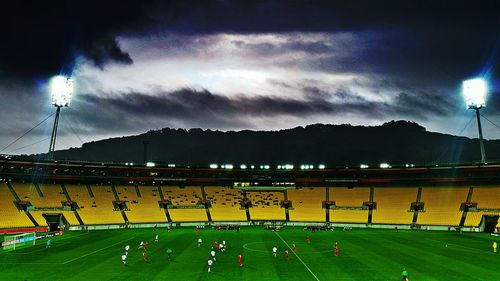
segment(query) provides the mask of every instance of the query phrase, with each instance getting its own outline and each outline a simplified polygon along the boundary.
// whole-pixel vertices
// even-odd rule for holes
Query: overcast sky
[[[75,82],[75,93],[70,107],[62,110],[57,148],[79,147],[84,142],[117,136],[136,134],[163,127],[232,130],[246,129],[275,130],[317,123],[368,125],[379,125],[387,121],[403,119],[417,122],[431,131],[476,137],[477,129],[473,112],[466,110],[460,91],[462,79],[480,76],[489,80],[489,93],[483,121],[485,138],[500,139],[500,130],[487,120],[500,125],[499,57],[500,41],[500,1],[186,1],[32,1],[16,1],[0,9],[0,147],[1,153],[24,153],[45,152],[48,148],[53,116],[8,148],[6,146],[56,110],[50,103],[49,77],[59,74],[71,75]]]

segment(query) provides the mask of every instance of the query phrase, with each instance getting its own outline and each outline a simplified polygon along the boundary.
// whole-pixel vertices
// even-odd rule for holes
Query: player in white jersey
[[[216,256],[215,258],[216,252],[212,249],[210,253],[213,260],[214,261],[216,261]]]
[[[155,243],[158,242],[158,234],[155,235],[155,240],[154,241]]]
[[[126,264],[127,255],[125,254],[121,256],[122,262],[125,266]]]
[[[127,244],[125,247],[125,255],[128,255],[128,251],[130,250],[130,245]]]
[[[213,262],[210,258],[207,263],[208,263],[208,272],[211,272],[211,267],[213,263]]]
[[[198,247],[201,247],[202,242],[202,238],[198,238],[197,243],[198,241]]]
[[[227,248],[226,247],[226,241],[224,240],[223,239],[222,244],[224,247],[224,252]]]
[[[139,246],[138,249],[144,248],[144,241],[141,241]]]
[[[224,244],[220,244],[219,247],[222,253],[223,252],[225,251],[225,247]]]
[[[277,256],[277,247],[276,246],[272,248],[274,258],[275,257]]]

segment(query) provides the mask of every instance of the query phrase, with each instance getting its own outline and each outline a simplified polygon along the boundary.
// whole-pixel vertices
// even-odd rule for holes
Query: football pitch
[[[14,251],[0,251],[0,280],[145,280],[311,280],[400,280],[403,267],[408,271],[410,280],[500,280],[500,254],[492,253],[492,242],[500,239],[481,233],[427,232],[363,229],[306,232],[300,227],[287,227],[280,231],[275,232],[258,227],[242,227],[240,231],[226,230],[200,229],[198,238],[193,227],[185,228],[175,228],[169,232],[165,229],[126,229],[65,232],[62,236],[52,238],[52,246],[46,250],[45,240],[37,240],[37,245],[20,248]],[[214,240],[221,242],[225,239],[227,246],[226,252],[217,251],[211,273],[207,273],[207,263]],[[147,251],[148,262],[144,261],[138,248],[140,241],[148,241],[150,245]],[[127,243],[131,246],[126,265],[121,264],[121,256]],[[286,260],[284,251],[296,243],[297,253],[290,251],[290,258]],[[339,242],[339,255],[335,257],[333,249],[334,240]],[[243,267],[238,266],[237,253],[243,254]],[[167,248],[173,249],[171,260],[167,260]],[[278,249],[277,257],[273,257],[272,249],[275,245]],[[199,236],[203,241],[201,248],[196,244]],[[159,243],[154,243],[154,235],[159,234]],[[305,242],[308,234],[312,242]]]

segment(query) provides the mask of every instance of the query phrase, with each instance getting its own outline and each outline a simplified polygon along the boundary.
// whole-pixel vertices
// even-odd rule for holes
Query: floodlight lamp
[[[65,107],[70,105],[71,100],[71,96],[73,92],[73,80],[70,78],[62,76],[56,76],[51,79],[51,84],[52,104],[57,107]]]
[[[210,164],[209,168],[210,167],[212,169],[217,169],[218,167],[218,165],[216,164]]]
[[[466,80],[462,82],[463,90],[463,94],[466,104],[467,108],[477,109],[485,107],[486,103],[487,85],[486,81],[481,78],[476,78],[474,79]]]
[[[147,162],[146,165],[146,167],[155,167],[155,163],[153,162]]]

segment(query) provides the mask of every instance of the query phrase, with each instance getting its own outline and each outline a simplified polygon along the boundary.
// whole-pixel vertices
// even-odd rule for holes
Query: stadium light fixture
[[[464,96],[467,108],[472,108],[472,109],[485,107],[486,105],[487,83],[483,78],[477,78],[463,81],[462,86],[463,87],[462,92],[463,96]]]
[[[240,169],[247,169],[247,166],[245,164],[241,164],[243,165],[240,165]]]
[[[50,89],[52,96],[52,104],[57,108],[54,121],[48,155],[50,159],[52,159],[55,148],[56,139],[61,107],[68,107],[71,101],[71,97],[73,93],[73,81],[71,78],[59,75],[52,78],[50,82]]]
[[[170,168],[174,168],[177,166],[174,164],[168,164],[168,167]]]
[[[369,167],[369,165],[363,164],[361,164],[360,167],[362,169],[368,169]]]
[[[221,168],[228,169],[230,170],[234,168],[235,167],[231,164],[224,164],[226,165],[222,165]]]
[[[387,168],[391,168],[390,164],[386,163],[381,163],[379,167],[384,169]]]
[[[146,167],[155,167],[155,163],[153,162],[147,162],[146,165]]]
[[[488,87],[486,81],[482,78],[477,78],[473,79],[462,81],[462,93],[465,99],[466,105],[468,109],[473,109],[475,110],[478,126],[478,130],[480,142],[481,162],[486,164],[486,155],[485,151],[479,110],[486,106],[486,98]]]
[[[317,167],[322,170],[323,169],[325,169],[325,165],[323,164],[321,164]]]
[[[209,168],[210,167],[212,169],[217,169],[218,167],[218,165],[216,164],[210,164]]]

